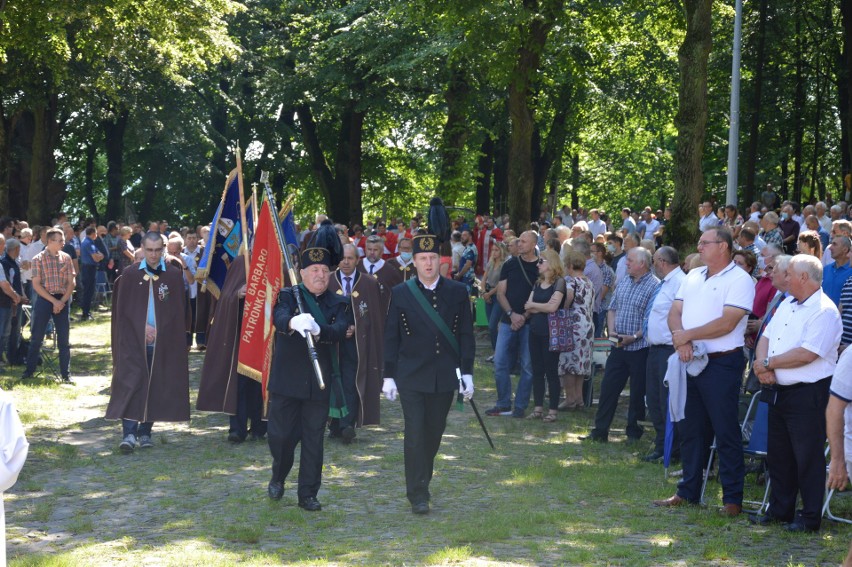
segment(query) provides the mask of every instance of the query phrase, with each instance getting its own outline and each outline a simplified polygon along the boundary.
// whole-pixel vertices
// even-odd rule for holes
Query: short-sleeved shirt
[[[845,459],[848,462],[852,462],[852,348],[848,348],[840,355],[831,383],[830,390],[831,394],[847,403],[845,411],[845,441],[844,445]]]
[[[74,269],[73,262],[69,255],[61,251],[55,256],[51,255],[47,249],[45,249],[34,257],[32,264],[32,274],[33,278],[38,277],[42,286],[52,295],[63,294],[67,288],[68,282],[76,277],[76,273]]]
[[[615,311],[615,326],[614,333],[619,334],[631,335],[641,331],[646,308],[660,281],[650,271],[637,280],[630,276],[625,277],[618,284],[609,309],[611,311]],[[623,348],[627,351],[636,351],[649,346],[645,336]]]
[[[501,266],[500,281],[506,281],[506,289],[505,294],[511,310],[515,313],[521,314],[525,313],[524,306],[528,299],[535,283],[538,278],[538,271],[537,260],[526,262],[517,257],[511,257]],[[501,319],[502,323],[511,323],[509,317],[504,313]]]
[[[779,306],[763,334],[768,340],[768,357],[778,356],[796,348],[800,347],[818,355],[816,359],[805,365],[795,368],[779,368],[774,370],[778,384],[784,386],[799,383],[812,383],[832,375],[835,370],[838,346],[840,342],[842,327],[839,313],[834,303],[820,289],[800,304],[793,296],[787,297]]]
[[[622,229],[627,231],[628,234],[632,234],[636,233],[637,229],[636,225],[632,218],[628,216],[627,218],[623,220]]]
[[[842,289],[852,273],[852,266],[848,262],[842,266],[838,266],[836,262],[825,267],[823,273],[822,289],[836,305],[840,305]]]
[[[774,244],[783,250],[784,246],[783,241],[783,235],[780,229],[777,226],[771,230],[766,232],[763,236],[763,240],[764,240],[766,244]]]
[[[79,255],[78,254],[76,249],[71,242],[66,242],[61,251],[66,254],[73,260],[77,259]]]
[[[102,240],[108,252],[107,258],[113,260],[116,265],[119,262],[121,257],[121,252],[118,246],[119,241],[123,239],[116,235],[114,236],[109,234],[109,233],[102,237]]]
[[[100,252],[95,242],[91,238],[87,237],[83,239],[80,248],[80,265],[86,266],[97,265],[98,263],[91,255]]]
[[[603,285],[607,287],[607,293],[602,297],[599,311],[603,311],[608,310],[614,292],[616,277],[614,271],[605,261],[598,265],[600,269],[603,279]]]
[[[707,266],[690,270],[675,297],[676,301],[682,301],[682,327],[687,330],[699,327],[723,316],[724,307],[733,307],[743,310],[743,316],[733,330],[727,334],[713,339],[703,339],[695,342],[702,343],[708,353],[723,352],[742,347],[744,343],[744,335],[747,322],[747,315],[751,310],[754,300],[754,284],[750,275],[732,262],[716,275],[707,278]]]
[[[593,259],[587,259],[584,269],[584,275],[590,280],[593,285],[594,291],[594,298],[593,309],[595,312],[599,312],[601,308],[602,296],[602,288],[604,284],[604,277],[601,269]]]
[[[465,247],[460,259],[459,266],[459,271],[461,271],[462,267],[469,264],[469,268],[462,277],[460,281],[466,285],[470,294],[475,278],[475,268],[476,266],[478,253],[475,244],[471,243]]]

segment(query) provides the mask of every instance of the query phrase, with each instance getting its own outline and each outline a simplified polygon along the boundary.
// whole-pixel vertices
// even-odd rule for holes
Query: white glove
[[[383,378],[383,384],[382,391],[386,398],[391,401],[395,401],[398,392],[396,384],[394,378]]]
[[[312,315],[305,313],[292,317],[289,324],[291,330],[298,332],[304,337],[306,337],[308,332],[314,333],[314,327],[316,327],[316,332],[319,333],[319,328]]]
[[[315,337],[319,337],[320,333],[320,327],[312,317],[311,322],[311,327],[309,330],[311,334]]]
[[[474,393],[474,389],[473,376],[469,374],[465,374],[461,376],[463,388],[460,393],[462,394],[465,400],[470,400]]]

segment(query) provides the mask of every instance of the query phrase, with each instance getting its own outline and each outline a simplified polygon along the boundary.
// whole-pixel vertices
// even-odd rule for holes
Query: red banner
[[[265,399],[274,342],[273,310],[283,281],[283,259],[274,217],[267,201],[263,201],[259,221],[255,230],[250,269],[248,273],[242,324],[241,328],[238,361],[239,372],[261,382]]]

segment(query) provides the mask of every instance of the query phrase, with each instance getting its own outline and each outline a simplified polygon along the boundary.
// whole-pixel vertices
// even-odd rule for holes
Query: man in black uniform
[[[417,277],[393,288],[385,329],[384,394],[391,401],[399,394],[405,423],[404,440],[404,453],[407,496],[416,515],[429,513],[429,484],[432,478],[434,459],[438,451],[455,390],[460,387],[457,371],[461,371],[462,393],[468,400],[473,394],[473,367],[475,348],[470,299],[465,285],[439,276],[438,240],[432,235],[420,235],[413,238],[413,251]]]
[[[269,497],[278,501],[283,495],[283,484],[293,465],[296,445],[301,441],[301,451],[298,481],[298,505],[306,510],[315,511],[322,509],[316,497],[321,484],[321,473],[323,461],[323,436],[329,412],[330,392],[335,386],[332,381],[339,380],[340,372],[338,357],[338,344],[345,339],[348,326],[354,325],[349,299],[327,291],[331,274],[331,254],[325,248],[307,248],[301,255],[301,278],[300,291],[306,311],[299,314],[293,288],[282,289],[274,313],[274,323],[276,330],[276,341],[268,385],[268,441],[273,460],[272,477],[268,487]],[[313,335],[319,361],[327,387],[320,389],[309,357],[306,340],[307,332]]]

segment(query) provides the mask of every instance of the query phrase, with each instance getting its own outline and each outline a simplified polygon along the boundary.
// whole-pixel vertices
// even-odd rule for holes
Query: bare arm
[[[673,308],[670,312],[669,321],[673,336],[673,341],[676,348],[688,342],[718,338],[731,332],[747,312],[737,307],[725,306],[723,310],[722,316],[696,328],[685,330],[682,329],[681,317],[682,313],[682,301],[673,303]],[[675,311],[674,306],[680,304],[677,320],[677,325],[681,327],[680,329],[673,328],[671,324],[672,314]]]
[[[830,456],[829,473],[826,486],[831,489],[844,490],[848,482],[848,475],[845,462],[844,437],[844,414],[847,403],[834,395],[830,395],[826,411],[826,430],[830,448]]]

